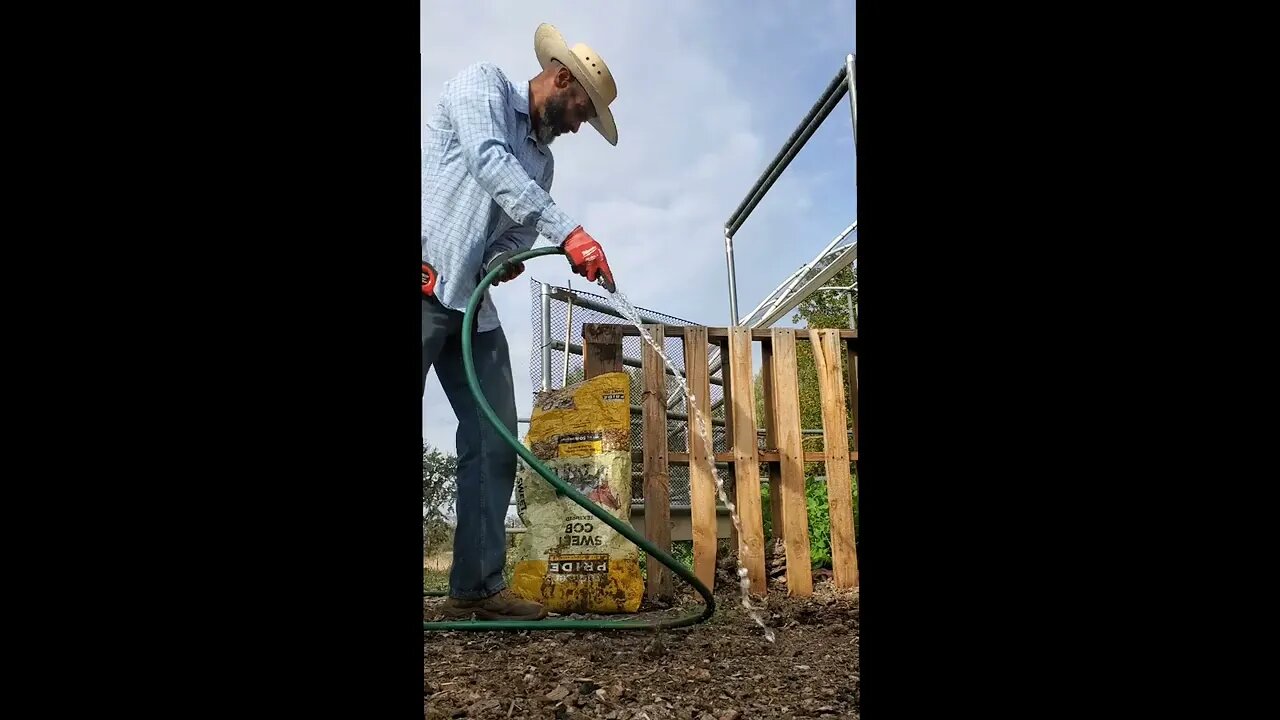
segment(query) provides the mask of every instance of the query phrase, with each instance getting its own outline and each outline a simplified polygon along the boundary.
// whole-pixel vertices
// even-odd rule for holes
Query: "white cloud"
[[[791,82],[797,70],[782,63],[774,73],[742,78],[742,67],[760,63],[758,43],[735,45],[738,23],[753,33],[767,32],[769,20],[790,22],[767,2],[729,12],[711,3],[635,1],[606,3],[560,2],[550,11],[522,2],[422,3],[422,97],[424,118],[434,110],[442,84],[467,65],[482,60],[496,63],[518,82],[539,72],[532,48],[535,28],[544,21],[557,25],[569,43],[587,42],[608,62],[620,93],[612,107],[619,130],[619,146],[612,147],[586,124],[577,135],[561,136],[553,146],[557,171],[552,196],[604,246],[620,289],[635,304],[710,325],[728,323],[723,224],[831,76],[843,55],[831,57],[829,70],[803,76],[804,93],[810,85],[814,96],[803,106],[775,105],[780,88],[772,83]],[[812,197],[819,176],[788,169],[737,238],[740,312],[744,312],[852,220],[848,207],[815,214]],[[571,273],[564,259],[551,257],[528,262],[525,276],[492,292],[511,346],[518,414],[527,417],[531,402],[529,352],[536,352],[530,326],[531,299],[526,278],[585,288],[586,280]],[[457,422],[433,372],[424,399],[424,438],[452,451]],[[817,15],[799,32],[779,37],[769,50],[780,59],[811,51],[816,37],[838,49],[845,33]],[[831,13],[853,15],[837,2],[825,8]],[[850,147],[839,160],[852,168]]]

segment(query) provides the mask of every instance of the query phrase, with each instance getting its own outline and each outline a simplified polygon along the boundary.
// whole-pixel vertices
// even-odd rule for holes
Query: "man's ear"
[[[572,83],[574,79],[567,67],[561,66],[557,71],[555,75],[555,84],[557,88],[562,89],[566,88]]]

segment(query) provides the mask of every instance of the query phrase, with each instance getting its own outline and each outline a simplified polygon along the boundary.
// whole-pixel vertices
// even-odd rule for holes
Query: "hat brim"
[[[541,68],[546,69],[552,60],[557,60],[567,67],[576,78],[589,77],[590,72],[570,50],[564,38],[554,26],[544,23],[535,31],[535,53]],[[617,129],[611,110],[588,82],[578,82],[586,91],[591,100],[596,111],[596,116],[588,121],[610,144],[616,146],[618,141]]]

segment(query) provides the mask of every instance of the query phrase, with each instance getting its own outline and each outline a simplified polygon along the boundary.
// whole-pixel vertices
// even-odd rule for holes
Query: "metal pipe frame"
[[[750,327],[768,327],[778,317],[803,301],[807,295],[798,298],[791,292],[805,281],[811,271],[833,255],[838,259],[852,247],[856,247],[856,242],[836,249],[836,245],[857,229],[858,222],[854,221],[832,240],[822,251],[776,288],[752,312],[742,319],[742,323]],[[774,318],[765,322],[766,317]]]
[[[855,55],[849,53],[835,76],[772,161],[725,224],[724,229],[731,323],[734,327],[741,325],[737,309],[736,264],[733,255],[732,238],[777,179],[846,93],[850,98],[856,153],[856,86],[854,78]]]
[[[553,299],[568,303],[575,303],[581,307],[626,320],[617,310],[606,304],[556,288],[548,290],[547,310],[545,311],[543,324],[545,328],[549,327],[549,301]],[[549,339],[549,330],[544,330],[545,340],[544,356],[549,364],[550,348],[560,350],[564,348],[563,343]],[[724,359],[720,359],[711,366],[708,372],[711,384],[723,386],[723,380],[715,378],[714,374],[720,371]],[[671,327],[670,323],[660,320],[637,309],[638,316],[647,323]],[[683,397],[682,389],[677,388],[668,402],[668,408],[675,407]],[[623,363],[632,367],[641,367],[633,360],[626,358]],[[569,344],[574,352],[580,355],[582,351],[580,345]],[[722,404],[722,399],[711,407],[713,411]],[[670,369],[666,369],[666,374],[673,375]],[[679,377],[686,377],[682,372]]]
[[[830,114],[842,98],[845,91],[845,87],[842,83],[838,92],[830,97],[821,108],[819,114],[803,132],[792,146],[786,150],[781,162],[776,165],[765,178],[765,182],[757,192],[749,200],[744,211],[737,218],[727,225],[727,232],[731,236],[737,232],[793,159]]]
[[[848,87],[852,120],[853,137],[855,146],[855,154],[857,147],[857,108],[856,75],[855,68],[856,58],[854,54],[849,54],[846,58],[846,76]]]
[[[857,244],[853,243],[842,248],[830,262],[822,270],[799,286],[786,300],[777,305],[757,322],[757,326],[767,327],[771,325],[787,312],[797,306],[842,270],[852,264],[857,258]]]
[[[562,302],[573,302],[580,307],[596,311],[619,319],[628,320],[620,312],[607,304],[596,301],[590,298],[563,291],[557,288],[549,291],[550,299],[558,300]],[[671,324],[657,319],[637,309],[637,313],[640,319],[646,323],[667,326]]]
[[[569,353],[567,345],[570,341],[572,330],[573,309],[574,305],[571,287],[570,285],[570,296],[567,302],[567,320],[565,334],[565,347],[563,360],[562,383],[562,387],[567,386],[567,381],[569,365]]]
[[[738,326],[736,282],[736,267],[732,251],[732,238],[787,166],[838,103],[841,95],[835,95],[823,107],[815,122],[805,129],[798,142],[787,151],[784,157],[784,161],[776,166],[767,177],[764,185],[750,200],[745,211],[732,223],[725,226],[724,230],[726,245],[726,259],[730,292],[731,325]]]
[[[778,297],[784,296],[796,284],[800,281],[811,266],[812,263],[807,263],[789,276],[764,298],[741,322],[750,325],[749,320],[757,315],[763,307],[772,302]]]
[[[542,390],[547,391],[551,389],[551,374],[550,365],[551,361],[550,334],[550,303],[549,286],[545,283],[540,283],[540,288],[542,339]]]
[[[735,262],[733,255],[732,234],[727,224],[724,231],[729,294],[731,321],[732,326],[738,326],[737,293],[736,283]]]
[[[833,94],[839,92],[842,96],[849,86],[844,82],[847,69],[847,61],[831,81],[774,158],[737,208],[726,222],[726,226],[731,226],[744,212],[747,205],[764,184],[768,177],[786,155],[791,146],[795,144]]]
[[[641,360],[628,357],[624,355],[621,361],[624,366],[631,367],[639,369],[643,367]],[[567,351],[575,355],[583,355],[583,346],[575,343],[569,343],[567,347]],[[566,350],[565,344],[557,340],[550,341],[550,347],[555,350]],[[665,375],[676,376],[683,378],[687,377],[684,372],[674,372],[669,368],[664,368]],[[723,386],[723,380],[712,377],[708,381],[713,385]]]

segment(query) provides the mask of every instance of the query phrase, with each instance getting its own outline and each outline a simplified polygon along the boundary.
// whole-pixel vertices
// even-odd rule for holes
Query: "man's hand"
[[[524,268],[523,262],[508,265],[493,281],[490,285],[495,286],[513,280],[523,272]],[[495,257],[486,264],[485,273],[486,274],[506,262],[511,257],[517,254],[520,250],[511,250]]]
[[[611,271],[600,244],[579,226],[567,238],[562,246],[565,251],[574,272],[585,277],[589,282],[596,282],[598,277],[602,278],[604,287],[612,294],[616,289]]]

